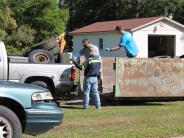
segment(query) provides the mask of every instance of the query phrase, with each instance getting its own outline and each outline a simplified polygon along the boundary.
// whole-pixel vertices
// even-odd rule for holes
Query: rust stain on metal
[[[115,70],[113,68],[113,63],[115,63],[115,58],[113,57],[102,57],[102,68],[103,72],[102,70],[103,78],[103,93],[106,93],[113,92],[113,85],[115,85]]]
[[[182,59],[163,58],[142,59],[135,59],[121,58],[117,58],[116,67],[116,89],[115,96],[118,97],[159,97],[180,96],[184,96],[184,60]]]

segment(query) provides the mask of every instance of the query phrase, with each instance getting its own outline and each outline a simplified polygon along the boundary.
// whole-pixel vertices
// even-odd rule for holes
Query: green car
[[[19,138],[23,135],[21,134],[23,133],[31,135],[36,135],[47,131],[55,126],[60,124],[62,120],[63,116],[63,111],[59,108],[55,102],[53,102],[53,98],[50,92],[46,89],[36,86],[25,84],[10,82],[8,82],[0,81],[0,138]]]

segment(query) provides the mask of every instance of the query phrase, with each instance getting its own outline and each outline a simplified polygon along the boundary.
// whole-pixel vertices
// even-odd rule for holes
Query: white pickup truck
[[[73,65],[52,64],[40,64],[30,63],[28,59],[29,58],[21,57],[8,57],[4,43],[0,41],[0,80],[11,81],[24,83],[28,83],[35,84],[40,86],[45,87],[51,91],[52,92],[58,91],[65,92],[69,92],[74,87],[75,73],[75,69]]]

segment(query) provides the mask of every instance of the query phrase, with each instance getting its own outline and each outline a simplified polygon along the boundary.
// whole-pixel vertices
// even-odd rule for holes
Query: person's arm
[[[112,48],[106,48],[106,51],[116,51],[121,49],[121,47],[124,47],[126,45],[127,41],[127,37],[126,36],[122,36],[119,43],[119,46]]]
[[[111,48],[106,48],[106,51],[116,51],[120,49],[121,49],[122,46],[119,46]]]
[[[80,57],[84,55],[84,49],[81,49],[80,51],[73,55],[76,57],[76,62],[79,62],[80,61]]]
[[[121,49],[122,46],[118,46],[110,49],[112,50],[110,51],[116,51],[120,49]]]
[[[80,70],[84,69],[83,68],[83,65],[81,65],[75,61],[76,60],[70,59],[72,60],[74,65]]]

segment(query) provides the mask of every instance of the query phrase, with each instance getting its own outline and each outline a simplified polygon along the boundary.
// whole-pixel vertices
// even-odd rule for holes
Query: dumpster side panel
[[[117,58],[116,61],[116,82],[115,97],[171,97],[184,96],[184,61],[183,59],[162,58],[142,59],[138,59],[134,58],[130,59],[126,58]]]
[[[103,87],[103,93],[109,93],[113,92],[113,87],[115,84],[115,70],[113,69],[113,65],[115,62],[115,58],[113,57],[102,57],[102,75],[103,81],[102,79]]]

